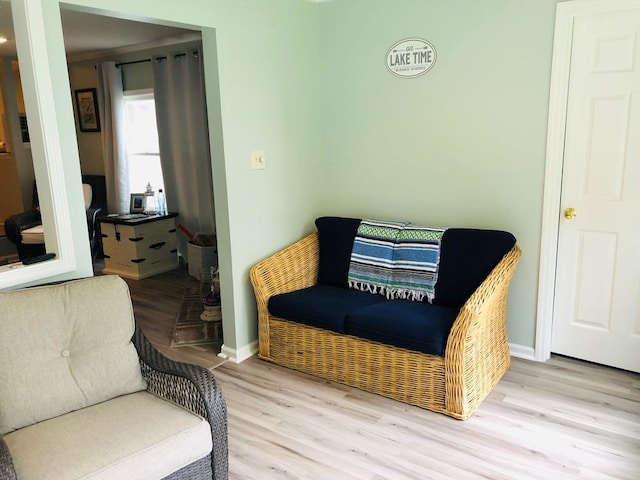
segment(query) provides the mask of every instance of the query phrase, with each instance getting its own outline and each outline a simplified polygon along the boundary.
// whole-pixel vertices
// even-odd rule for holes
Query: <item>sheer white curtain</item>
[[[155,100],[161,162],[169,210],[179,212],[178,221],[193,233],[215,233],[215,225],[212,175],[202,57],[200,51],[191,49],[183,53],[156,57],[152,62]],[[181,254],[186,256],[186,236],[178,235],[178,249]]]
[[[108,208],[110,213],[119,213],[128,212],[130,199],[128,159],[126,151],[126,122],[123,95],[123,87],[121,71],[114,62],[105,62],[97,66],[98,74],[98,87],[97,91],[102,128],[102,143]]]

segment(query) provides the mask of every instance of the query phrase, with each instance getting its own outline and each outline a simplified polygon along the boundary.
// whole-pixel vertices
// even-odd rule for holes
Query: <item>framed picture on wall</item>
[[[95,88],[75,90],[75,95],[79,127],[81,132],[100,132],[100,124],[97,99],[97,92]]]

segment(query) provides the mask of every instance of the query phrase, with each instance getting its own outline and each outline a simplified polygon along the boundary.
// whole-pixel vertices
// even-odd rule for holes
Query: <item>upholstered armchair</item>
[[[5,219],[5,232],[10,241],[16,245],[19,258],[21,260],[45,253],[44,237],[41,228],[42,222],[39,207],[37,188],[34,181],[33,192],[33,201],[32,208],[24,212],[13,215]],[[107,206],[105,177],[97,175],[83,175],[82,177],[88,235],[93,259],[100,255],[101,251],[99,224],[97,217],[107,214]],[[36,233],[25,234],[25,229],[28,233],[35,229]]]
[[[158,352],[135,325],[127,284],[117,276],[100,276],[51,286],[38,287],[0,293],[0,366],[0,480],[50,480],[79,478],[104,479],[228,479],[227,410],[221,390],[210,370],[192,365],[171,361]]]

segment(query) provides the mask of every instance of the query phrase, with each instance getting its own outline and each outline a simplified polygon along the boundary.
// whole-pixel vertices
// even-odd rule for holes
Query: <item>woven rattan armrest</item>
[[[292,244],[253,266],[250,271],[250,276],[254,286],[260,286],[255,294],[260,296],[260,301],[267,301],[271,296],[301,289],[314,285],[317,281],[319,259],[318,234],[314,233]]]
[[[269,322],[268,301],[272,296],[306,288],[315,285],[317,281],[319,261],[319,246],[317,233],[313,233],[278,252],[253,266],[250,271],[250,277],[255,293],[258,312],[259,326],[259,356],[263,358],[269,358]]]
[[[0,480],[17,480],[17,475],[15,471],[12,459],[10,453],[6,444],[2,438],[0,438]]]
[[[509,285],[521,254],[520,249],[516,244],[503,258],[463,305],[449,333],[445,354],[445,381],[447,409],[458,413],[456,418],[468,418],[482,400],[495,385],[510,365],[510,357],[506,324],[506,308]]]
[[[174,361],[167,358],[151,345],[137,326],[133,340],[139,355],[143,377],[147,382],[147,390],[185,408],[207,420],[211,427],[213,447],[211,456],[212,468],[214,479],[228,479],[228,471],[227,407],[222,392],[211,371],[198,366]]]

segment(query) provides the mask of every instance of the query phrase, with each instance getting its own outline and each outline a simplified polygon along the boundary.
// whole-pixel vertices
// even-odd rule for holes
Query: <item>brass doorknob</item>
[[[574,219],[577,215],[577,213],[575,209],[570,207],[564,210],[564,217],[567,219]]]

